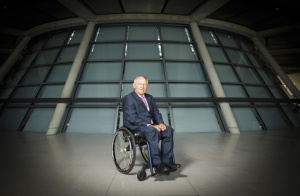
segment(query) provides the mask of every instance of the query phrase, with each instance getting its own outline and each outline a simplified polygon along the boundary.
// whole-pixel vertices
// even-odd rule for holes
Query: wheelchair
[[[112,145],[112,157],[115,165],[118,171],[124,174],[128,174],[133,168],[135,164],[136,158],[136,148],[138,147],[143,158],[145,162],[142,166],[142,168],[137,174],[137,180],[141,181],[145,180],[147,176],[146,169],[150,169],[151,177],[158,173],[156,169],[157,168],[153,168],[150,149],[149,144],[143,135],[139,133],[134,133],[127,128],[123,126],[116,131],[113,138]],[[166,172],[167,176],[171,172]]]

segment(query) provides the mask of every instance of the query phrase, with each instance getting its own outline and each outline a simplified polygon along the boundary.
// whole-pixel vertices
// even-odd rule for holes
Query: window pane
[[[46,38],[40,38],[38,39],[32,39],[29,44],[28,47],[28,48],[32,50],[32,51],[39,50],[45,42],[46,40]]]
[[[292,123],[293,123],[294,127],[300,127],[300,115],[299,111],[298,113],[296,113],[292,110],[296,107],[293,105],[285,104],[283,105],[282,106],[282,107],[285,112]]]
[[[216,71],[221,82],[239,82],[239,81],[232,67],[227,65],[223,65],[215,64]]]
[[[34,98],[38,90],[38,87],[19,87],[18,89],[17,87],[12,96],[12,98]]]
[[[120,85],[118,84],[80,84],[78,87],[77,92],[75,97],[94,97],[92,98],[99,97],[120,97]]]
[[[180,41],[189,42],[190,42],[190,36],[186,28],[182,27],[174,27],[162,26],[161,28],[162,40]]]
[[[69,73],[69,72],[71,68],[71,64],[65,64],[61,65],[55,65],[52,69],[47,79],[47,82],[65,82]]]
[[[51,36],[45,45],[44,48],[59,46],[63,45],[68,33],[69,32],[63,32],[61,33],[55,34]]]
[[[152,82],[150,81],[147,91],[147,93],[152,95],[154,98],[157,97],[167,97],[166,91],[165,84],[150,83]],[[134,90],[132,84],[132,83],[128,84],[123,84],[124,89],[122,93],[122,97],[130,93]]]
[[[21,84],[25,85],[34,84],[39,84],[43,82],[47,73],[48,73],[49,67],[39,67],[37,68],[32,68],[27,71],[24,77],[21,82]]]
[[[248,53],[247,54],[250,60],[255,67],[261,67],[261,66],[257,60],[252,54]]]
[[[199,63],[195,63],[177,62],[179,63],[174,62],[166,63],[166,65],[168,77],[169,80],[176,80],[180,81],[181,80],[200,81],[204,81],[206,80],[200,65]]]
[[[270,89],[272,93],[275,97],[275,98],[280,99],[286,98],[286,96],[284,96],[282,90],[277,88],[270,88]]]
[[[218,121],[216,117],[218,115],[214,108],[173,108],[172,111],[174,119],[174,127],[177,133],[178,132],[216,132],[221,131]]]
[[[169,84],[170,94],[171,97],[211,97],[211,94],[209,90],[208,85],[204,84]]]
[[[84,33],[84,29],[76,29],[78,30],[73,30],[69,36],[66,43],[69,44],[78,44],[80,43]]]
[[[66,132],[69,133],[107,133],[111,134],[114,133],[115,128],[116,116],[116,109],[114,108],[78,108],[74,109],[71,109],[71,117],[68,123],[68,126]]]
[[[241,52],[240,51],[227,49],[226,51],[228,55],[231,62],[235,64],[248,65],[247,61],[246,61],[243,53]]]
[[[217,39],[216,38],[215,34],[211,31],[205,30],[201,30],[201,33],[203,37],[205,43],[208,44],[212,44],[217,45],[219,44]]]
[[[54,112],[54,108],[35,108],[32,113],[23,130],[24,131],[42,132],[46,132],[47,131],[51,120]]]
[[[13,90],[13,88],[0,88],[0,99],[4,99],[8,98],[11,93]],[[3,103],[0,103],[0,109],[2,104]]]
[[[125,80],[134,80],[135,77],[139,75],[145,75],[150,80],[148,81],[159,80],[164,80],[164,76],[163,72],[162,63],[160,62],[126,62],[125,68],[124,79]]]
[[[241,132],[242,131],[250,131],[261,130],[260,125],[257,120],[254,114],[254,113],[253,109],[249,108],[232,108],[233,113],[237,122],[238,126]]]
[[[182,60],[198,60],[198,57],[192,44],[168,44],[166,42],[163,46],[164,55],[165,59]]]
[[[129,43],[127,46],[127,53],[125,57],[128,59],[160,59],[159,46],[157,43],[151,44],[153,43]]]
[[[19,81],[25,72],[25,69],[21,69],[23,70],[19,70],[14,72],[7,77],[5,78],[5,82],[6,86],[13,85],[17,85]]]
[[[102,44],[93,45],[88,57],[88,60],[104,60],[117,59],[121,59],[123,58],[124,44],[104,44],[106,43]]]
[[[287,125],[286,119],[283,115],[281,111],[277,108],[258,108],[258,111],[265,124],[268,130],[269,129],[282,129],[289,128],[288,123]]]
[[[217,33],[218,36],[223,46],[234,47],[234,48],[238,48],[238,45],[234,37],[230,35],[222,33]]]
[[[19,126],[23,119],[27,111],[27,109],[25,108],[5,108],[0,110],[0,130],[3,131],[17,131]]]
[[[54,49],[52,50],[48,50],[40,52],[37,57],[34,63],[34,65],[40,65],[49,64],[53,63],[58,53],[58,49]]]
[[[67,47],[63,48],[57,60],[57,62],[64,62],[73,61],[76,55],[78,48],[78,46],[73,46],[75,47]]]
[[[124,26],[118,26],[116,27],[99,27],[96,34],[94,42],[95,41],[112,41],[121,40],[125,40],[126,31],[126,27]]]
[[[83,81],[104,81],[121,80],[122,70],[122,66],[121,62],[101,62],[97,63],[87,63],[85,66],[80,80]]]
[[[247,95],[242,86],[236,85],[222,85],[226,95],[226,97],[247,97]]]
[[[157,26],[132,26],[128,27],[129,31],[128,36],[128,40],[159,40],[158,30]]]
[[[260,75],[263,79],[267,85],[276,85],[276,83],[271,77],[270,79],[270,75],[265,72],[266,71],[259,70],[258,71]]]
[[[45,87],[44,85],[40,93],[39,97],[42,98],[60,98],[62,90],[64,86],[62,85],[46,85]]]
[[[37,54],[37,52],[29,54],[28,54],[23,58],[21,62],[18,66],[18,68],[22,68],[29,67],[33,61]]]
[[[224,63],[228,62],[228,61],[222,49],[221,48],[211,47],[207,47],[209,54],[213,62],[224,62]]]
[[[254,69],[250,68],[239,67],[235,67],[235,69],[237,72],[239,76],[243,83],[256,84],[261,84],[261,82],[257,73]]]
[[[249,94],[251,98],[271,98],[271,97],[265,88],[263,87],[247,86],[246,89]]]

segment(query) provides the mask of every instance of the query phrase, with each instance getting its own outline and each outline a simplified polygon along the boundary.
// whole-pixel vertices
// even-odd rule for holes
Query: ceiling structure
[[[188,0],[26,0],[22,1],[16,0],[2,0],[0,3],[0,64],[2,65],[16,46],[20,37],[25,32],[33,28],[44,24],[67,19],[77,18],[81,18],[87,21],[91,20],[96,16],[102,16],[112,14],[163,14],[190,17],[200,21],[204,18],[228,22],[245,27],[258,33],[259,36],[263,38],[268,50],[282,68],[286,74],[300,73],[300,1],[288,0]]]

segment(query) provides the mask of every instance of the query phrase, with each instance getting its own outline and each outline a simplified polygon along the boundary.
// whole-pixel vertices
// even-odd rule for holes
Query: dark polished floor
[[[137,163],[129,175],[122,174],[117,171],[112,161],[111,154],[111,145],[113,134],[60,134],[52,136],[47,136],[43,133],[17,132],[0,132],[0,152],[1,156],[0,167],[0,195],[7,196],[39,195],[48,196],[103,195],[131,195],[168,195],[235,196],[300,196],[300,128],[291,130],[275,130],[263,132],[243,132],[239,135],[234,135],[222,133],[175,133],[175,151],[176,161],[182,164],[182,168],[168,176],[166,175],[149,176],[146,180],[141,182],[137,180],[136,173],[141,169],[141,155],[137,153]]]

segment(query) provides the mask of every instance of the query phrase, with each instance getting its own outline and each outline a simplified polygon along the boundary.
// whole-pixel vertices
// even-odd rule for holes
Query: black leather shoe
[[[169,163],[163,163],[171,170],[176,170],[180,168],[181,166],[181,164]]]
[[[155,165],[153,166],[159,171],[157,172],[164,173],[169,171],[169,170],[168,166],[167,168],[163,163],[159,163],[161,164]]]

